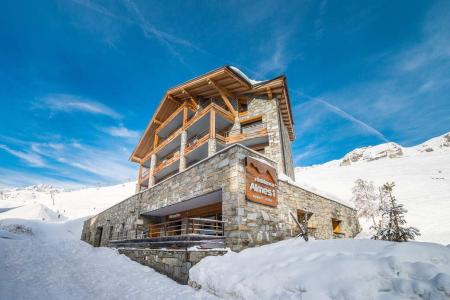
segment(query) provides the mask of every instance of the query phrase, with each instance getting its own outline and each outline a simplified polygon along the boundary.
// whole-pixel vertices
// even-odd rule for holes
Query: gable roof
[[[156,111],[146,128],[134,150],[130,158],[131,161],[137,162],[145,156],[153,146],[153,141],[152,137],[159,125],[192,96],[204,98],[215,97],[220,97],[219,92],[208,82],[211,80],[225,89],[231,94],[236,96],[248,94],[255,95],[262,94],[266,94],[270,91],[274,95],[279,96],[279,105],[283,121],[288,130],[290,139],[294,139],[293,119],[287,85],[287,81],[285,76],[279,76],[270,80],[260,82],[256,82],[250,79],[236,67],[224,66],[197,77],[171,88],[164,94]]]

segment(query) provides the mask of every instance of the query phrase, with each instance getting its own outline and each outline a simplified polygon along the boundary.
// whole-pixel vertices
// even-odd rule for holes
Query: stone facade
[[[296,215],[299,209],[314,213],[311,222],[315,224],[314,235],[318,238],[333,238],[332,219],[338,219],[341,223],[341,237],[353,237],[360,231],[355,210],[332,200],[323,197],[284,181],[278,179],[278,206],[275,208],[247,201],[245,195],[245,158],[248,156],[263,160],[268,164],[276,166],[275,162],[256,152],[237,144],[224,149],[202,161],[144,191],[137,194],[85,221],[82,235],[82,239],[94,245],[109,246],[109,240],[114,239],[118,236],[125,238],[134,238],[144,232],[148,222],[141,214],[218,190],[222,191],[222,218],[225,223],[224,228],[226,245],[232,249],[238,251],[245,248],[274,242],[295,236],[298,229],[290,213]],[[98,228],[102,229],[101,240],[97,241],[98,235]]]
[[[190,268],[196,264],[202,259],[207,256],[219,256],[225,254],[228,250],[201,250],[197,251],[182,250],[152,249],[118,249],[119,253],[126,255],[131,259],[142,264],[150,267],[154,269],[158,272],[164,274],[178,282],[184,284],[188,284],[189,272]]]
[[[246,115],[239,118],[240,122],[258,116],[262,116],[262,121],[266,126],[268,131],[269,143],[265,148],[264,155],[277,163],[277,171],[283,173],[295,180],[294,170],[291,149],[291,142],[288,136],[287,130],[282,121],[279,112],[277,98],[269,99],[260,96],[249,99],[248,106],[248,112]]]

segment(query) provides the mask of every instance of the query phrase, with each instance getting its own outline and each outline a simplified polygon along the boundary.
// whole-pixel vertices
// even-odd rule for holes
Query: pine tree
[[[403,227],[406,223],[404,216],[407,212],[407,211],[402,204],[398,204],[393,192],[395,184],[393,183],[385,183],[380,190],[380,202],[379,211],[381,215],[381,219],[378,225],[374,228],[376,232],[372,239],[379,240],[383,240],[401,242],[405,242],[409,240],[414,240],[416,236],[421,235],[418,229],[414,227]]]
[[[377,200],[378,196],[377,196],[373,182],[368,182],[361,179],[357,179],[354,186],[352,190],[352,199],[356,209],[358,217],[363,218],[369,218],[373,221],[373,226],[376,226],[375,217],[378,217]]]

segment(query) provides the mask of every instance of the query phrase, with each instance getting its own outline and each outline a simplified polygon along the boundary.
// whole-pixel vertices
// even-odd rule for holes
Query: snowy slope
[[[296,181],[300,184],[310,185],[336,195],[350,203],[354,181],[359,178],[372,181],[378,186],[388,181],[392,181],[396,183],[395,193],[399,202],[404,204],[408,210],[407,219],[410,225],[417,227],[421,230],[422,235],[418,240],[450,244],[450,133],[434,138],[422,144],[412,147],[403,147],[394,143],[387,143],[372,147],[367,147],[353,150],[341,159],[310,167],[296,168]],[[363,227],[367,230],[371,224],[363,221]]]
[[[69,218],[78,218],[96,214],[109,207],[133,195],[135,191],[135,182],[128,182],[126,183],[104,187],[95,187],[71,191],[66,191],[46,185],[41,185],[22,188],[6,189],[2,190],[3,194],[0,200],[0,212],[8,208],[12,208],[25,205],[34,204],[42,204],[50,208],[57,213]]]
[[[0,299],[208,299],[214,299],[213,295],[197,292],[189,287],[180,285],[153,270],[130,260],[113,249],[105,248],[95,248],[80,240],[83,219],[124,199],[134,193],[135,183],[127,183],[110,187],[92,188],[68,192],[60,190],[54,196],[55,206],[51,197],[52,188],[31,187],[4,191],[4,200],[0,200]]]
[[[76,220],[62,223],[35,221],[20,219],[9,219],[3,221],[0,227],[0,299],[209,299],[214,297],[178,284],[153,270],[130,260],[113,249],[105,248],[95,248],[79,240],[79,230],[82,220]],[[9,225],[9,229],[18,222],[32,229],[32,233],[16,234],[4,229]]]

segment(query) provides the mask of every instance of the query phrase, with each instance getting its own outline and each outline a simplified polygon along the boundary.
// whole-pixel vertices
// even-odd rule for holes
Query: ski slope
[[[351,205],[352,189],[355,180],[359,178],[373,182],[377,187],[386,182],[394,181],[396,185],[394,191],[399,203],[403,203],[408,211],[406,218],[409,225],[419,228],[422,234],[418,240],[446,244],[450,244],[450,133],[433,139],[422,144],[408,148],[392,143],[383,144],[376,146],[356,149],[346,155],[342,159],[311,167],[295,168],[296,183],[310,185],[333,194]],[[361,220],[367,237],[370,222]]]

